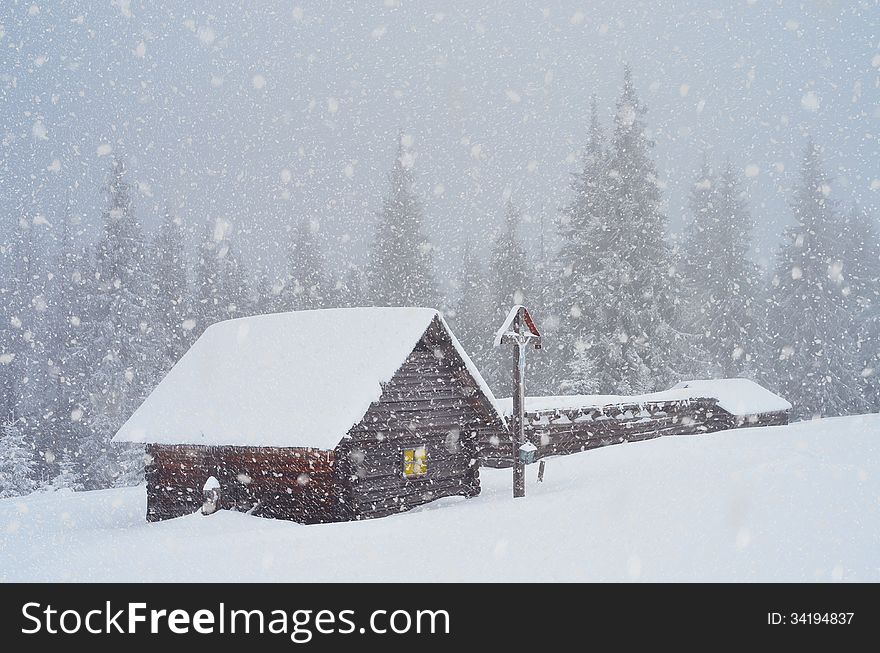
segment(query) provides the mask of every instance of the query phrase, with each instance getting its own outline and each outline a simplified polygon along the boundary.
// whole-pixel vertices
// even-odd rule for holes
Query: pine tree
[[[3,279],[0,290],[3,301],[0,305],[0,373],[2,380],[0,435],[0,498],[27,494],[37,489],[41,476],[33,438],[38,428],[28,420],[38,421],[41,406],[37,402],[30,380],[40,358],[33,332],[32,300],[34,293],[35,261],[31,220],[22,219],[9,242],[2,247]]]
[[[248,270],[240,251],[228,236],[224,241],[220,242],[216,251],[219,265],[219,288],[222,312],[222,319],[232,319],[252,315],[255,299],[251,294]]]
[[[37,489],[36,466],[33,447],[28,444],[17,420],[6,418],[0,426],[0,499],[29,494]]]
[[[251,296],[249,279],[244,263],[231,237],[229,224],[221,220],[206,223],[206,231],[198,250],[195,290],[196,294],[192,310],[198,326],[194,336],[200,335],[207,327],[216,322],[251,315],[257,299]],[[273,300],[271,308],[275,310],[278,308]]]
[[[170,209],[167,209],[152,243],[149,271],[150,294],[149,295],[150,307],[155,316],[153,327],[159,347],[157,354],[161,359],[160,366],[166,372],[185,352],[191,344],[191,328],[187,329],[187,320],[191,320],[184,247],[184,238],[181,220],[172,213]]]
[[[792,202],[795,224],[785,230],[786,242],[778,253],[769,312],[771,354],[775,359],[773,373],[776,389],[793,404],[793,415],[800,417],[839,415],[857,411],[862,407],[855,352],[854,317],[844,280],[843,245],[840,241],[841,220],[834,202],[830,197],[832,182],[822,169],[818,149],[811,140],[807,146],[799,185]]]
[[[336,299],[337,305],[341,307],[359,307],[364,303],[363,294],[363,285],[362,274],[359,268],[353,264],[349,264],[343,276],[337,284],[335,295]]]
[[[55,397],[54,364],[51,315],[49,311],[51,276],[41,253],[48,247],[47,236],[48,221],[38,215],[21,219],[7,250],[7,261],[10,278],[8,301],[2,308],[4,350],[0,353],[7,362],[4,366],[9,373],[10,393],[9,402],[18,429],[39,454],[35,461],[37,479],[42,483],[54,474],[52,452],[57,449],[57,434],[54,429],[52,407]]]
[[[591,100],[591,113],[587,144],[582,157],[583,164],[580,172],[573,177],[572,188],[574,198],[561,212],[558,228],[562,243],[556,259],[557,287],[555,305],[550,313],[559,321],[558,336],[562,365],[568,372],[560,384],[566,391],[599,392],[600,384],[590,378],[581,378],[583,362],[578,359],[585,357],[588,344],[594,339],[594,313],[591,309],[594,296],[602,294],[602,277],[617,263],[616,258],[618,232],[613,229],[610,221],[608,192],[610,184],[608,154],[606,150],[595,97]]]
[[[60,251],[55,267],[56,292],[52,307],[54,349],[57,373],[56,378],[58,389],[52,412],[54,425],[60,446],[56,451],[56,458],[60,459],[55,476],[64,473],[62,466],[67,465],[71,479],[65,479],[66,486],[80,490],[86,462],[80,455],[80,445],[89,436],[88,421],[83,419],[89,405],[84,389],[91,372],[97,362],[88,333],[92,332],[92,319],[95,309],[95,271],[91,263],[88,249],[78,241],[82,236],[79,221],[72,218],[68,211],[62,223],[59,243]]]
[[[26,308],[29,304],[30,291],[28,287],[31,264],[29,255],[30,223],[26,220],[22,219],[3,248],[3,273],[4,281],[0,290],[2,301],[0,307],[0,370],[3,374],[2,415],[13,415],[16,420],[26,408],[23,393],[27,389],[21,380],[28,377],[28,340],[25,327],[27,321]]]
[[[221,300],[220,291],[220,266],[217,254],[217,244],[223,237],[222,232],[215,238],[215,223],[210,221],[205,223],[205,232],[198,246],[197,257],[195,294],[193,310],[197,324],[194,335],[198,336],[210,325],[224,318],[220,304]]]
[[[495,353],[492,349],[493,325],[494,312],[488,304],[489,292],[489,284],[479,258],[475,252],[470,241],[466,241],[461,254],[458,278],[456,284],[458,293],[452,314],[448,316],[454,332],[476,365],[482,370],[488,370]]]
[[[506,316],[512,305],[523,304],[531,297],[530,285],[533,271],[518,233],[521,221],[521,212],[508,200],[505,209],[504,226],[494,240],[490,258],[490,273],[491,295],[495,314],[501,321]]]
[[[843,236],[842,272],[844,276],[844,291],[856,316],[857,341],[856,368],[860,377],[859,383],[860,393],[864,403],[863,409],[873,412],[880,411],[880,239],[870,214],[856,206],[846,217]]]
[[[288,276],[279,296],[280,311],[305,310],[322,308],[333,304],[333,292],[327,272],[324,258],[320,250],[317,237],[318,223],[303,216],[297,223],[295,228],[289,236],[286,245]]]
[[[17,386],[14,362],[17,352],[18,340],[16,330],[13,324],[14,313],[12,309],[14,293],[15,275],[15,257],[12,242],[1,242],[0,247],[0,415],[9,415],[15,412],[17,404]]]
[[[51,489],[56,490],[60,490],[64,489],[76,491],[82,491],[84,487],[81,481],[80,466],[74,453],[63,452],[61,457],[57,462],[58,471],[55,477],[51,480],[50,485]]]
[[[384,200],[366,271],[366,277],[370,304],[382,306],[436,306],[439,299],[433,272],[432,249],[429,241],[422,233],[422,207],[412,188],[412,172],[413,155],[405,150],[401,141],[392,170],[388,178],[390,189]]]
[[[688,327],[696,333],[702,348],[706,352],[710,374],[728,378],[744,376],[753,377],[762,337],[759,322],[759,269],[750,259],[752,220],[732,167],[728,163],[720,176],[713,173],[706,162],[693,189],[690,203],[693,219],[686,229],[679,267],[683,277],[683,300]]]
[[[526,381],[529,393],[533,395],[554,395],[559,394],[562,382],[567,376],[565,351],[572,341],[568,333],[562,331],[561,318],[564,306],[558,294],[559,280],[562,276],[557,261],[541,257],[534,268],[530,298],[527,306],[544,340],[544,344],[539,353],[528,357],[527,362],[528,367]],[[499,324],[493,324],[493,331],[498,329]]]
[[[508,200],[505,207],[504,224],[494,240],[490,254],[489,273],[489,290],[487,298],[490,303],[490,310],[486,327],[491,331],[499,326],[507,315],[513,305],[521,304],[525,305],[531,296],[531,285],[533,274],[533,270],[518,234],[521,218],[521,212]],[[510,357],[499,351],[494,351],[487,359],[483,368],[483,373],[491,387],[496,388],[504,395],[512,374]]]
[[[844,217],[842,239],[843,254],[841,271],[844,278],[844,292],[854,304],[858,312],[880,303],[880,236],[870,214],[860,207],[855,207]]]
[[[587,200],[577,196],[567,215],[574,216],[568,229],[585,229],[574,241],[582,243],[584,250],[568,255],[571,261],[579,260],[584,267],[572,284],[570,314],[587,322],[580,337],[575,338],[569,365],[569,377],[563,385],[567,391],[636,394],[662,388],[671,382],[693,375],[699,359],[693,338],[682,332],[672,290],[674,268],[670,248],[666,240],[666,219],[660,208],[660,195],[655,168],[648,153],[653,144],[646,136],[643,118],[646,111],[636,94],[629,68],[625,71],[623,92],[617,104],[613,137],[604,162],[595,164],[597,172],[587,175]],[[574,267],[564,266],[563,274],[575,274]]]
[[[862,310],[858,317],[858,343],[856,365],[856,369],[861,368],[860,377],[858,386],[863,403],[863,409],[869,412],[880,412],[880,301]]]
[[[158,382],[160,370],[155,357],[156,344],[150,313],[146,303],[148,283],[144,270],[144,238],[132,208],[131,191],[124,163],[118,158],[113,165],[108,186],[108,208],[104,214],[104,233],[97,250],[96,277],[98,282],[96,315],[88,338],[98,358],[85,387],[90,405],[88,420],[91,435],[81,448],[87,467],[84,485],[89,489],[130,482],[143,472],[143,448],[136,445],[110,445],[110,439]]]

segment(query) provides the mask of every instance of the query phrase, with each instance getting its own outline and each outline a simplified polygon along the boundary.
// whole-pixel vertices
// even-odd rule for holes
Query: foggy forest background
[[[216,321],[270,312],[375,305],[439,307],[497,396],[510,396],[510,351],[492,348],[492,335],[513,303],[528,305],[545,337],[545,348],[528,359],[527,394],[638,394],[661,390],[687,378],[750,377],[791,401],[795,419],[880,411],[880,243],[875,216],[834,177],[836,161],[823,147],[828,135],[798,130],[800,161],[771,257],[755,257],[757,225],[766,225],[765,210],[744,190],[741,174],[754,175],[750,162],[720,155],[708,144],[692,153],[700,168],[688,176],[686,210],[672,217],[665,197],[668,172],[657,167],[650,113],[638,90],[639,70],[621,66],[616,98],[593,97],[578,135],[577,157],[570,161],[564,192],[537,199],[544,206],[559,207],[538,230],[527,209],[537,198],[508,186],[497,195],[492,218],[458,236],[436,229],[424,194],[418,188],[419,134],[402,120],[398,132],[373,146],[386,153],[386,168],[369,171],[381,193],[357,200],[375,209],[356,254],[341,256],[324,236],[320,213],[289,202],[279,230],[246,243],[233,217],[212,208],[196,219],[172,201],[160,205],[150,200],[157,188],[143,186],[122,146],[98,145],[104,180],[94,191],[102,200],[96,208],[75,201],[84,189],[73,186],[48,210],[37,193],[3,208],[0,257],[0,498],[47,488],[91,489],[140,483],[143,475],[143,447],[110,445],[109,439],[201,333]],[[30,121],[34,141],[48,138],[40,119]],[[267,263],[262,246],[282,252],[277,262]],[[292,173],[284,168],[280,181],[291,183]]]

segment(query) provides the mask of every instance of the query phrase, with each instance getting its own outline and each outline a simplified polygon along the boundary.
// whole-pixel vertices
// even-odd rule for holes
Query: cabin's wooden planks
[[[734,416],[717,406],[717,400],[708,398],[695,398],[684,400],[617,404],[599,407],[586,407],[578,409],[530,411],[525,414],[525,438],[537,447],[536,459],[554,455],[565,455],[608,445],[645,440],[667,435],[697,434],[748,426],[768,426],[788,423],[788,411],[783,411],[745,416]],[[481,461],[491,467],[512,467],[512,448],[510,434],[503,429],[481,429],[479,436]]]
[[[472,496],[480,494],[477,432],[481,429],[502,425],[452,345],[447,334],[434,323],[389,383],[385,384],[380,400],[372,405],[362,421],[349,431],[349,438],[337,447],[337,458],[347,482],[343,483],[344,499],[350,518],[359,519],[382,516],[405,510],[440,497],[457,495]],[[427,454],[427,474],[409,479],[404,473],[404,450],[425,447]]]
[[[209,477],[214,476],[221,483],[221,497],[219,507],[246,512],[261,516],[282,518],[309,523],[332,521],[336,519],[336,493],[334,453],[312,449],[197,446],[193,445],[154,445],[147,445],[148,462],[145,475],[148,499],[147,517],[150,522],[189,514],[197,510],[203,503],[202,488]]]

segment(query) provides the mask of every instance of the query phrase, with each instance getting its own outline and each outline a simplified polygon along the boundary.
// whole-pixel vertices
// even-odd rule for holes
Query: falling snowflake
[[[817,111],[819,107],[819,99],[815,92],[809,91],[802,96],[801,101],[801,106],[805,109],[809,111]]]
[[[48,140],[48,131],[44,123],[38,120],[33,124],[31,132],[34,138],[40,140]]]

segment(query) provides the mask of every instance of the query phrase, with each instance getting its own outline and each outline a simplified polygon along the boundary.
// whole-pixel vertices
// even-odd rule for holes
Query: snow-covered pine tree
[[[205,226],[205,232],[197,248],[196,275],[192,311],[195,317],[196,323],[194,336],[198,336],[210,325],[223,319],[220,304],[220,267],[217,252],[218,240],[223,238],[221,233],[219,239],[215,237],[216,226],[214,221],[206,221]]]
[[[227,234],[227,238],[220,242],[216,251],[219,265],[219,288],[221,300],[222,319],[230,319],[247,316],[253,314],[253,308],[256,298],[252,296],[248,271],[240,250]]]
[[[494,354],[492,347],[493,327],[497,327],[493,322],[496,313],[489,307],[489,286],[483,266],[469,239],[462,248],[456,284],[457,288],[457,296],[452,313],[449,317],[454,332],[471,358],[481,370],[487,369]]]
[[[39,455],[35,460],[36,477],[41,483],[54,476],[53,453],[57,448],[57,436],[52,419],[52,405],[55,399],[54,364],[51,315],[49,309],[51,275],[42,253],[48,246],[48,221],[39,214],[21,219],[7,250],[10,279],[7,300],[2,309],[5,332],[2,337],[5,342],[3,356],[10,376],[12,412],[15,416],[17,428]]]
[[[402,137],[392,169],[388,177],[389,191],[383,202],[366,270],[367,299],[370,304],[380,306],[413,306],[432,307],[437,305],[439,299],[433,269],[432,247],[422,228],[423,213],[421,204],[412,187],[413,183],[411,170],[414,160],[412,153],[405,151]]]
[[[557,291],[561,275],[557,261],[542,256],[539,250],[532,277],[531,292],[527,307],[536,321],[544,343],[540,352],[527,358],[527,376],[526,381],[529,393],[535,395],[559,395],[562,381],[567,377],[565,349],[570,340],[562,330],[560,316],[563,310]],[[493,332],[500,324],[493,324]]]
[[[341,279],[337,282],[335,295],[337,305],[341,307],[360,307],[363,303],[363,285],[362,274],[359,268],[353,264],[349,264],[346,269],[344,274]]]
[[[556,260],[557,279],[556,308],[552,313],[559,321],[558,331],[561,365],[565,370],[561,384],[563,390],[571,392],[597,392],[605,385],[589,376],[585,359],[589,357],[587,350],[599,335],[594,324],[599,306],[593,307],[594,298],[600,291],[601,278],[615,263],[618,232],[611,227],[607,193],[609,189],[609,163],[595,97],[592,97],[587,143],[582,156],[582,167],[572,180],[573,199],[561,212],[558,222],[558,230],[562,241]]]
[[[490,296],[494,313],[500,322],[507,314],[513,305],[525,303],[531,294],[530,286],[533,274],[532,267],[518,233],[522,216],[521,211],[508,199],[505,208],[504,224],[494,240],[490,256]]]
[[[66,489],[76,491],[80,491],[84,489],[81,479],[79,462],[75,453],[67,451],[63,451],[57,461],[57,473],[55,477],[50,480],[49,487],[54,490],[59,490]]]
[[[862,310],[858,316],[858,331],[857,368],[861,366],[859,388],[863,401],[864,409],[868,412],[880,412],[880,301]]]
[[[13,314],[11,310],[15,283],[13,246],[11,241],[3,240],[0,244],[0,415],[8,415],[14,412],[17,404],[16,397],[16,386],[15,369],[12,364],[16,355],[17,340],[16,331],[12,322]]]
[[[150,291],[149,295],[150,307],[155,316],[153,327],[159,348],[156,353],[160,359],[159,364],[163,371],[167,371],[186,351],[192,343],[191,336],[192,328],[188,320],[192,319],[190,313],[186,263],[184,245],[184,234],[181,220],[167,207],[165,213],[151,244],[149,272]]]
[[[752,220],[732,166],[728,163],[718,176],[705,161],[691,194],[690,205],[693,219],[686,229],[678,267],[682,277],[682,298],[688,330],[696,334],[706,356],[710,374],[725,378],[754,376],[762,340],[759,297],[760,269],[750,258]]]
[[[57,372],[56,378],[58,391],[52,413],[60,447],[55,456],[59,461],[56,475],[63,472],[62,465],[66,465],[71,478],[65,480],[66,486],[81,488],[81,480],[85,474],[84,461],[80,454],[80,444],[89,434],[87,420],[83,420],[89,403],[83,389],[95,364],[96,360],[88,334],[92,332],[95,303],[95,273],[87,247],[78,241],[82,238],[80,222],[67,212],[60,226],[59,253],[55,267],[55,295],[52,303],[54,352]]]
[[[859,311],[880,303],[880,237],[872,216],[865,210],[859,207],[854,207],[844,216],[843,231],[843,269],[845,293]]]
[[[844,282],[844,247],[840,237],[842,221],[831,195],[831,180],[822,169],[818,147],[810,140],[807,145],[799,184],[791,204],[796,223],[786,229],[784,244],[777,254],[776,270],[772,285],[768,319],[774,385],[776,390],[793,404],[793,415],[802,418],[837,415],[859,411],[863,406],[859,390],[859,373],[862,368],[857,364],[854,316]]]
[[[29,494],[38,488],[35,454],[34,449],[27,441],[18,421],[11,416],[7,416],[0,425],[0,499]]]
[[[205,224],[205,233],[197,251],[195,294],[192,310],[197,324],[194,336],[200,335],[207,327],[216,322],[251,314],[256,301],[251,295],[248,275],[243,261],[231,237],[231,226],[223,220],[212,220]],[[277,296],[273,296],[270,309],[277,310]]]
[[[285,311],[317,309],[332,305],[334,290],[331,286],[325,262],[318,241],[318,223],[304,215],[297,221],[295,226],[288,234],[285,245],[288,273],[278,298],[279,310]]]
[[[865,403],[863,408],[870,412],[880,411],[880,237],[871,215],[859,207],[855,207],[846,216],[843,239],[844,247],[843,258],[844,289],[856,314],[856,326],[858,335],[856,368],[861,367],[859,387]]]
[[[533,269],[518,233],[521,221],[521,213],[509,198],[505,204],[504,221],[492,244],[489,262],[489,291],[487,297],[490,309],[487,327],[491,333],[499,327],[513,305],[526,304],[531,296],[531,285],[533,278]],[[482,371],[491,387],[498,388],[500,393],[505,395],[510,383],[512,362],[508,352],[494,351],[487,359]]]
[[[22,393],[25,388],[20,381],[27,376],[27,353],[28,347],[23,327],[26,320],[24,313],[29,293],[27,286],[28,260],[26,243],[29,236],[29,221],[21,220],[0,251],[2,255],[2,282],[0,288],[0,368],[3,384],[0,399],[1,415],[18,415],[23,401]]]
[[[694,339],[681,332],[677,307],[671,292],[674,268],[669,245],[666,240],[666,218],[660,207],[660,194],[655,167],[649,155],[653,143],[646,136],[643,119],[646,109],[637,96],[630,70],[626,67],[622,95],[617,103],[613,136],[595,188],[590,191],[591,203],[577,199],[570,210],[582,210],[582,217],[569,228],[585,228],[585,233],[578,237],[584,248],[579,254],[585,270],[578,274],[575,289],[584,291],[579,295],[572,295],[570,313],[587,321],[582,335],[574,340],[572,357],[569,362],[569,377],[564,384],[566,391],[636,394],[662,388],[672,382],[694,374],[700,358]],[[562,274],[575,273],[565,266]],[[569,255],[574,262],[579,256]]]
[[[88,338],[97,360],[84,387],[89,401],[88,425],[91,431],[81,450],[87,466],[84,484],[87,489],[134,483],[143,476],[143,448],[137,445],[110,445],[110,438],[134,411],[158,381],[160,374],[155,355],[156,345],[151,314],[146,302],[149,284],[145,272],[145,241],[139,224],[134,214],[126,166],[120,158],[113,163],[107,188],[108,207],[104,214],[104,233],[97,246],[96,267],[97,290],[95,315]]]

